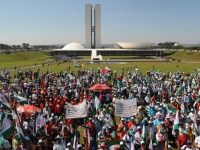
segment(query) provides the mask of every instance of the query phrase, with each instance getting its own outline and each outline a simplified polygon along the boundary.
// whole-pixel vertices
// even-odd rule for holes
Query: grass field
[[[182,51],[178,51],[174,53],[169,56],[171,58],[178,60],[182,60],[194,62],[200,62],[200,52],[192,52]]]
[[[121,73],[122,67],[123,66],[125,71],[125,75],[127,73],[126,68],[131,65],[132,67],[133,68],[128,71],[132,72],[135,71],[133,66],[137,66],[142,73],[145,74],[147,70],[152,70],[154,64],[156,72],[158,70],[164,72],[170,71],[168,72],[176,72],[177,70],[183,72],[191,73],[192,72],[196,72],[194,70],[200,67],[200,63],[196,62],[197,63],[175,62],[130,62],[132,63],[122,64],[90,64],[82,63],[84,64],[84,68],[80,68],[81,69],[90,69],[90,67],[93,69],[97,70],[97,68],[102,68],[106,66],[110,67],[112,70],[116,70],[118,75]],[[18,66],[33,66],[30,69],[35,70],[38,68],[31,65],[34,65],[35,63],[40,64],[46,61],[46,59],[48,59],[52,57],[47,55],[39,51],[38,52],[32,51],[30,51],[32,52],[25,52],[9,54],[0,54],[0,69],[5,68],[3,67],[7,68],[14,67],[14,65]],[[40,66],[41,73],[43,71],[50,70],[54,73],[58,73],[62,70],[63,71],[65,71],[67,66],[70,66],[72,71],[76,73],[79,68],[74,67],[74,66],[72,62],[67,62],[65,63],[61,63],[58,67],[58,64],[53,64],[48,66],[46,65],[43,67]],[[198,61],[200,62],[200,53],[188,52],[176,52],[170,55],[171,59],[172,58],[183,60],[187,58],[190,59],[191,62]],[[14,74],[17,74],[17,71],[11,71],[10,73],[12,78]],[[81,132],[81,136],[83,133],[83,128],[81,127],[77,129]],[[137,57],[131,56],[129,57],[123,57],[123,58],[134,59]],[[111,58],[117,58],[121,59],[122,57],[122,56],[117,56]],[[90,59],[90,56],[87,57],[84,59]],[[104,59],[110,58],[112,57],[104,57]],[[27,68],[22,68],[22,70],[27,70]],[[81,137],[81,143],[83,143],[83,139]]]
[[[177,70],[183,72],[191,73],[192,71],[195,72],[194,70],[200,67],[200,63],[190,63],[172,62],[131,62],[133,63],[123,64],[91,64],[87,65],[86,63],[83,63],[85,67],[80,69],[90,69],[90,67],[93,69],[97,70],[97,68],[102,68],[107,66],[111,68],[112,70],[116,70],[119,76],[120,72],[121,74],[122,66],[124,67],[124,70],[126,70],[126,67],[131,65],[133,69],[129,70],[131,72],[135,71],[133,66],[137,66],[142,73],[145,74],[147,70],[152,70],[154,64],[155,68],[154,71],[168,72],[166,71],[172,72],[176,72]],[[44,67],[40,67],[40,70],[43,71],[50,70],[54,73],[58,73],[62,70],[63,71],[65,71],[67,66],[70,66],[72,71],[73,71],[76,73],[79,68],[73,66],[73,63],[69,62],[65,63],[63,63],[58,66],[57,64],[53,64],[49,66],[45,65]],[[12,76],[18,72],[16,71],[11,71],[11,77],[14,77]],[[37,67],[33,67],[32,70],[39,68]],[[27,70],[27,68],[25,69],[21,69],[23,70]],[[125,71],[125,75],[127,72],[127,71]]]
[[[40,64],[44,62],[45,62],[46,59],[51,58],[53,57],[51,56],[49,56],[44,53],[40,51],[31,51],[29,52],[22,52],[7,54],[0,54],[0,69],[6,68],[10,68],[16,66],[14,65],[19,66],[25,66],[34,65],[35,63]]]

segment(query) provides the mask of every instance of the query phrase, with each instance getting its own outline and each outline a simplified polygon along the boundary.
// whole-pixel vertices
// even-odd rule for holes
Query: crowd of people
[[[118,72],[113,68],[106,67],[104,68],[87,69],[81,68],[76,72],[72,71],[71,67],[67,67],[66,71],[62,71],[55,73],[50,70],[43,72],[39,70],[28,70],[24,72],[20,70],[13,82],[10,82],[9,71],[2,73],[5,74],[1,80],[2,87],[0,90],[0,149],[25,150],[37,149],[70,150],[107,150],[111,149],[120,150],[170,150],[174,149],[189,150],[196,150],[200,149],[200,93],[199,89],[200,81],[200,73],[196,72],[189,73],[181,72],[163,72],[151,70],[147,71],[146,74],[142,74],[137,67],[126,66],[127,68],[122,67],[122,71]],[[137,101],[137,111],[128,117],[120,117],[115,115],[116,101],[124,101],[128,100]],[[66,118],[66,112],[69,104],[76,106],[86,101],[87,105],[87,113],[86,117]],[[38,114],[35,110],[31,113],[25,109],[22,113],[18,109],[21,105],[23,108],[25,104],[38,108]],[[111,89],[93,90],[89,89],[97,83],[106,85]],[[98,107],[96,101],[99,100]],[[7,130],[9,126],[12,130]]]

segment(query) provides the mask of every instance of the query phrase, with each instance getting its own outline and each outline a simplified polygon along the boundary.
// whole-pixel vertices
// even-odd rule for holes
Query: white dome
[[[155,43],[144,43],[130,42],[120,42],[116,43],[118,44],[125,49],[146,49],[152,47],[150,46],[155,46]]]
[[[86,48],[82,45],[78,43],[70,43],[66,45],[61,49],[65,50],[69,50],[80,49],[84,49]]]

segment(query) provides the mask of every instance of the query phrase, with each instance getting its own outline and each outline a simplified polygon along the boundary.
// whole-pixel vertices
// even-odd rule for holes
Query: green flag
[[[177,109],[176,114],[173,126],[172,134],[177,137],[179,134],[179,109],[178,111]]]
[[[168,111],[173,111],[171,112],[176,113],[176,109],[169,105],[168,106]]]
[[[1,129],[3,137],[6,138],[10,137],[12,133],[11,125],[8,119],[7,118],[6,114],[5,114],[3,111],[0,115]]]
[[[20,96],[16,95],[15,94],[15,98],[20,105],[21,103],[21,105],[26,103],[27,101],[28,100]]]
[[[11,107],[9,103],[3,94],[0,93],[0,103],[3,105],[4,109],[12,110]]]
[[[114,85],[115,85],[119,88],[123,87],[122,86],[122,82],[117,78],[114,83]]]
[[[16,110],[13,110],[12,113],[13,117],[13,121],[14,119],[15,121],[16,126],[15,127],[21,140],[24,142],[30,143],[31,142],[28,136],[27,137],[25,130],[24,132],[24,127],[23,126],[20,118]]]

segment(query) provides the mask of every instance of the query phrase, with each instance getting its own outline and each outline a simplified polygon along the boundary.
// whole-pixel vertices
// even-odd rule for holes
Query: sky
[[[114,44],[118,42],[152,42],[157,43],[169,41],[176,42],[183,44],[200,44],[200,8],[199,10],[200,0],[0,0],[0,43],[12,45],[17,44],[28,43],[33,45],[67,44],[71,42],[75,42],[83,44],[85,43],[85,4],[101,4],[101,43],[106,44]]]

